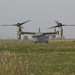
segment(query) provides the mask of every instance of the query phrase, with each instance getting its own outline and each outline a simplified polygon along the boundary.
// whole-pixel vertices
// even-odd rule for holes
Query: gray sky
[[[12,24],[25,21],[27,20],[31,20],[32,21],[28,23],[23,26],[25,29],[22,30],[25,31],[38,31],[38,28],[41,27],[42,32],[48,31],[49,33],[49,31],[52,32],[53,30],[54,29],[49,30],[46,28],[53,26],[57,24],[53,21],[59,20],[58,21],[63,23],[64,24],[75,24],[75,0],[0,0],[0,25],[7,24]],[[5,38],[3,39],[7,38],[5,39],[10,38],[15,38],[16,40],[16,27],[4,27],[0,26],[0,39]],[[64,36],[67,38],[75,38],[75,27],[63,27],[64,31]]]

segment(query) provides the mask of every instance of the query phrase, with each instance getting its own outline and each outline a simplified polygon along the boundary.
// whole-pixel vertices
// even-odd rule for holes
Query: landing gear
[[[46,43],[49,43],[47,40]]]
[[[36,44],[38,42],[35,41],[34,43]]]

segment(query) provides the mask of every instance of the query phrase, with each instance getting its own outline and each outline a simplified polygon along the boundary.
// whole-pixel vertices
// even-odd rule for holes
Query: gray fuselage
[[[33,36],[32,39],[34,42],[44,42],[48,43],[49,37],[49,36],[41,34],[37,34]]]

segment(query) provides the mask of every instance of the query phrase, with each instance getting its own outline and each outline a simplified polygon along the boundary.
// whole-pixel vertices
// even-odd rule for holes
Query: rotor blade
[[[3,26],[17,26],[17,24],[12,24],[14,25],[0,25]]]
[[[75,26],[75,25],[65,25],[68,26]]]
[[[60,23],[58,21],[54,21],[58,24]]]
[[[64,24],[61,26],[75,26],[75,25],[64,25]]]
[[[22,25],[32,20],[28,20],[26,21],[18,24]]]
[[[68,26],[63,24],[62,24],[62,26]]]
[[[52,27],[47,28],[50,29],[58,27],[59,26],[54,26]]]

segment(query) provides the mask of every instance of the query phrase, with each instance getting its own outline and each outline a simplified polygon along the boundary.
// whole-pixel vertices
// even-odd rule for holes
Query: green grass
[[[39,43],[35,44],[31,41],[10,41],[6,40],[8,41],[0,41],[0,75],[75,75],[75,41],[73,40],[57,40],[49,41],[49,44],[45,43]]]

